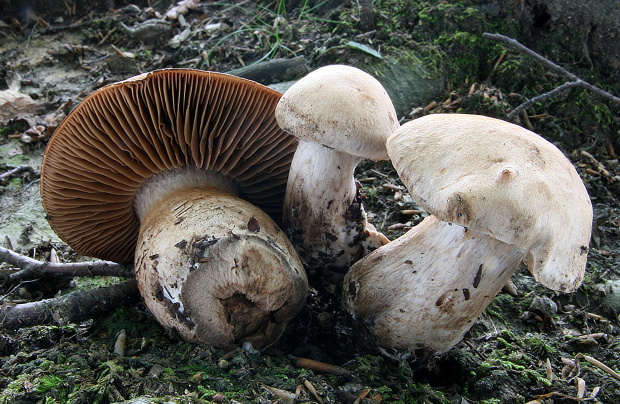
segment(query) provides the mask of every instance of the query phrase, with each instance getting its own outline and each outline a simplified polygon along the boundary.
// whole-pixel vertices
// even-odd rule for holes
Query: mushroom
[[[258,351],[274,343],[305,301],[308,286],[304,269],[295,249],[273,219],[280,217],[288,172],[297,141],[277,127],[273,112],[281,94],[257,83],[225,74],[186,69],[165,69],[140,75],[102,88],[85,98],[60,125],[49,142],[42,165],[41,184],[42,201],[52,227],[62,239],[82,254],[119,262],[133,262],[139,289],[146,306],[163,326],[187,341],[225,347],[246,343]]]
[[[426,346],[440,353],[450,349],[458,342],[517,269],[520,262],[525,259],[529,270],[537,281],[554,290],[572,292],[578,288],[584,277],[593,214],[591,203],[584,185],[572,164],[555,146],[536,134],[514,124],[482,116],[458,114],[434,114],[406,123],[388,139],[387,148],[393,164],[414,199],[433,214],[398,239],[378,249],[353,265],[344,282],[343,299],[345,307],[369,328],[379,345],[412,351]]]
[[[297,82],[284,93],[276,108],[276,118],[280,127],[299,139],[299,144],[291,165],[285,199],[283,216],[284,228],[308,268],[319,268],[330,267],[344,271],[348,269],[351,263],[373,249],[388,242],[387,238],[380,233],[368,222],[361,201],[360,192],[354,178],[354,170],[361,159],[384,160],[388,158],[385,143],[389,135],[399,126],[395,110],[390,98],[380,83],[368,73],[354,67],[341,65],[330,65],[315,70]]]

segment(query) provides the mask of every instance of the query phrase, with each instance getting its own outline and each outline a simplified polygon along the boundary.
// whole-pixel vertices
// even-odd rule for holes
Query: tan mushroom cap
[[[244,198],[266,211],[279,223],[288,172],[297,141],[279,128],[274,116],[274,109],[282,94],[251,81],[226,74],[186,69],[165,69],[144,74],[102,88],[84,99],[59,126],[50,141],[45,153],[41,171],[41,195],[51,226],[62,239],[82,254],[119,262],[131,262],[140,225],[134,206],[134,195],[146,179],[160,172],[186,166],[216,171],[236,181]]]
[[[394,166],[415,200],[441,220],[456,223],[527,251],[527,263],[530,271],[538,281],[550,288],[565,291],[573,291],[580,285],[584,274],[592,222],[592,206],[584,185],[574,167],[559,149],[538,135],[514,124],[483,116],[456,114],[434,114],[405,123],[388,139],[387,148]]]
[[[386,160],[385,142],[387,138],[398,126],[398,120],[391,99],[379,81],[361,69],[344,65],[328,65],[311,72],[286,91],[277,107],[276,114],[280,126],[300,139],[313,141],[336,150],[362,158],[377,160]]]

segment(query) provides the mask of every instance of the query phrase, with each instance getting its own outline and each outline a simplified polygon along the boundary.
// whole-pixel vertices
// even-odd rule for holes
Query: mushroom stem
[[[525,250],[455,224],[442,221],[430,215],[418,225],[396,240],[376,250],[352,266],[344,281],[343,301],[347,309],[366,324],[381,346],[413,351],[425,347],[442,353],[456,345],[514,272],[525,255]],[[391,268],[386,271],[379,268]]]
[[[179,170],[145,183],[140,191],[142,201],[147,194],[151,201],[138,209],[141,224],[135,256],[136,276],[145,304],[162,325],[188,342],[203,343],[224,347],[247,344],[260,351],[272,345],[280,336],[289,320],[295,315],[304,303],[307,292],[307,280],[302,264],[293,247],[283,233],[266,213],[230,192],[235,187],[223,177],[212,181],[216,186],[204,185],[205,180],[194,182],[180,179],[185,170]]]
[[[321,273],[327,268],[344,273],[351,264],[371,250],[388,242],[387,238],[375,230],[373,226],[367,223],[353,175],[356,166],[363,158],[376,161],[387,159],[386,140],[399,126],[396,112],[389,96],[379,81],[364,71],[350,66],[332,65],[319,68],[298,81],[283,94],[275,109],[275,117],[280,127],[300,140],[289,173],[284,208],[284,226],[308,268]]]
[[[333,267],[344,268],[363,256],[371,249],[388,242],[387,238],[376,231],[372,225],[367,223],[365,213],[354,177],[354,171],[361,158],[329,148],[315,142],[301,140],[292,161],[284,204],[283,220],[285,228],[289,229],[289,237],[306,263],[311,268]]]
[[[434,114],[405,123],[388,138],[387,151],[397,172],[415,200],[435,216],[426,219],[400,239],[378,249],[354,265],[345,280],[344,300],[349,309],[368,325],[379,343],[385,346],[413,350],[424,346],[443,353],[454,345],[507,281],[521,260],[527,261],[528,268],[537,280],[549,288],[567,292],[577,290],[583,279],[592,224],[592,207],[586,189],[572,164],[555,146],[534,133],[512,124],[488,117],[457,114]]]

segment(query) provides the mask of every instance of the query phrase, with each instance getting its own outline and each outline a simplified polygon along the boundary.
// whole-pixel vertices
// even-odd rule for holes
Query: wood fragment
[[[354,401],[353,404],[360,404],[363,399],[367,396],[371,389],[367,387],[365,388],[363,388],[357,397]]]
[[[425,213],[425,211],[417,209],[404,209],[406,210],[401,210],[400,212],[405,215],[412,215],[421,214]]]
[[[595,93],[620,105],[620,98],[593,85],[585,81],[532,50],[526,47],[517,41],[501,34],[483,33],[482,38],[499,41],[533,58],[539,63],[548,68],[553,72],[568,79],[569,81],[548,92],[533,98],[520,105],[507,115],[510,120],[522,111],[534,104],[545,100],[576,87],[580,87]]]
[[[11,330],[38,325],[47,324],[65,325],[72,323],[79,323],[92,318],[98,318],[116,309],[138,303],[140,298],[136,282],[134,280],[111,286],[87,291],[80,290],[55,298],[20,304],[13,304],[5,303],[0,309],[0,329]]]
[[[404,230],[408,225],[404,223],[395,223],[397,224],[390,225],[387,230],[394,231]]]
[[[304,385],[319,404],[324,404],[324,402],[314,387],[311,382],[310,382],[306,379],[304,379],[303,383],[305,384]]]
[[[619,381],[620,381],[620,374],[619,374],[610,368],[606,365],[594,358],[587,355],[586,355],[579,353],[578,355],[577,353],[575,360],[577,361],[578,358],[582,358],[584,359],[592,365],[609,374],[614,378]]]
[[[297,399],[297,395],[288,391],[280,389],[266,385],[263,385],[263,388],[271,393],[278,400],[276,401],[285,404],[293,404]]]
[[[595,166],[595,170],[590,169],[590,171],[595,172],[600,176],[601,175],[605,177],[613,179],[612,175],[610,173],[605,167],[602,163],[601,163],[593,156],[589,153],[587,151],[583,150],[580,154],[584,157],[588,158],[593,165]]]
[[[350,376],[351,372],[341,367],[314,360],[307,358],[302,358],[298,357],[290,356],[291,361],[294,366],[311,370],[318,372],[344,376]]]
[[[77,276],[100,276],[133,277],[133,267],[130,265],[126,265],[108,261],[95,261],[72,263],[60,263],[42,262],[20,254],[6,248],[0,247],[0,262],[4,262],[17,267],[21,269],[11,273],[6,277],[9,283],[15,283],[44,278],[76,277]]]
[[[554,378],[553,370],[549,358],[547,358],[545,364],[546,373],[547,379],[551,382],[553,382]]]
[[[577,377],[575,378],[575,382],[577,389],[577,397],[581,399],[582,397],[583,399],[585,395],[586,387],[585,380],[581,378]]]
[[[114,353],[120,357],[124,357],[125,355],[125,350],[127,337],[125,329],[121,329],[116,338],[114,346]]]
[[[1,174],[0,175],[0,181],[4,181],[23,172],[29,172],[33,174],[38,174],[34,169],[33,167],[23,165],[19,165],[21,166],[14,167],[7,171]]]
[[[600,321],[606,321],[608,320],[604,317],[594,313],[586,313],[585,316],[592,319]]]

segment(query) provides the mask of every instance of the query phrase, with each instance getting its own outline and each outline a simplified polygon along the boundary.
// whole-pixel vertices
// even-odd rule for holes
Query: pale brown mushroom
[[[359,319],[367,324],[381,346],[412,350],[425,347],[442,353],[457,344],[524,259],[535,280],[552,289],[567,292],[575,291],[583,280],[592,225],[592,206],[584,185],[572,164],[555,146],[536,134],[514,124],[482,116],[457,114],[433,114],[405,124],[388,139],[387,147],[394,166],[415,200],[433,214],[400,238],[376,250],[355,264],[345,278],[343,294],[346,307]]]
[[[284,227],[307,266],[315,269],[329,267],[346,271],[350,264],[372,250],[388,242],[387,238],[377,231],[367,220],[353,172],[361,159],[384,160],[388,158],[385,143],[388,137],[399,125],[392,101],[380,82],[367,73],[355,67],[342,65],[329,65],[315,70],[297,82],[285,92],[276,109],[276,119],[281,127],[300,140],[291,166],[284,206]]]
[[[287,176],[297,141],[278,128],[273,112],[281,94],[251,81],[224,74],[184,69],[167,69],[144,74],[104,87],[87,97],[62,123],[51,138],[42,163],[41,188],[43,203],[52,227],[62,239],[82,254],[119,262],[133,262],[143,301],[160,323],[187,341],[223,346],[246,343],[261,351],[275,342],[288,322],[303,305],[307,292],[307,281],[303,266],[293,247],[272,218],[280,218]]]

